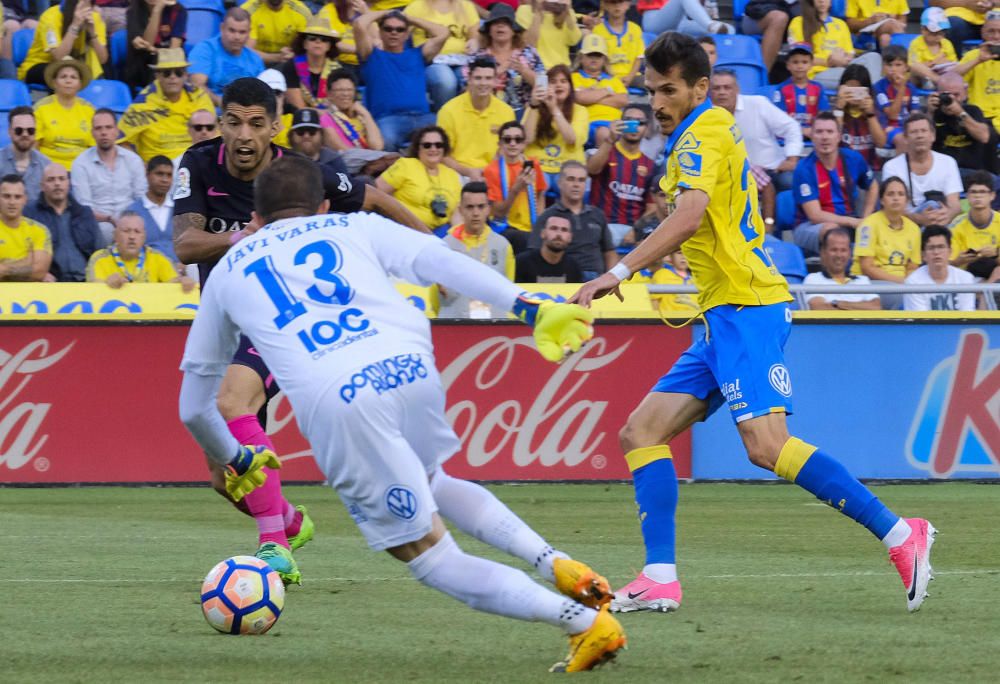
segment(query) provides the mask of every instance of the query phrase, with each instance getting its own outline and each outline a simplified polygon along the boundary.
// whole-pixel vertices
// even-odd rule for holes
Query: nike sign
[[[220,197],[229,196],[229,193],[221,192],[215,190],[214,186],[210,186],[207,191],[208,196]]]

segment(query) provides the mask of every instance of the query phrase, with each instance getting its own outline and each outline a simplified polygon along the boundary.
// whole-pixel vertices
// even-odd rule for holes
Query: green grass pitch
[[[305,584],[289,589],[284,614],[271,633],[257,638],[217,635],[204,621],[197,601],[201,578],[218,560],[255,549],[255,527],[206,488],[0,489],[0,585],[3,625],[0,680],[7,682],[552,682],[546,668],[564,654],[565,640],[555,628],[477,613],[411,580],[403,564],[368,550],[334,494],[324,487],[288,487],[290,501],[307,504],[317,524],[317,538],[298,554]],[[679,613],[623,615],[631,646],[614,664],[584,678],[610,682],[996,682],[1000,625],[1000,555],[994,526],[1000,518],[1000,489],[991,485],[955,484],[877,486],[877,493],[898,512],[928,517],[940,531],[932,560],[938,576],[920,613],[907,614],[902,586],[881,545],[860,528],[791,486],[700,484],[681,487],[678,559],[686,598]],[[642,550],[630,485],[550,485],[494,486],[494,491],[556,546],[593,565],[620,587],[643,563]],[[460,534],[457,540],[466,550],[500,560],[506,557]]]

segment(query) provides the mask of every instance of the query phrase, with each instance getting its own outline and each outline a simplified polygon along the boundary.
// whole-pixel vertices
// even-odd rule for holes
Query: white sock
[[[575,634],[587,630],[596,618],[596,611],[546,589],[533,581],[523,572],[505,565],[467,554],[461,551],[450,534],[446,534],[437,544],[407,564],[413,576],[422,583],[449,595],[477,610],[528,621],[541,621],[561,628],[568,633]]]
[[[642,572],[648,577],[654,581],[663,584],[673,582],[678,580],[676,568],[676,564],[655,563],[645,565]]]
[[[881,540],[888,550],[905,542],[911,534],[912,530],[908,523],[902,517],[898,520],[882,540]]]
[[[540,574],[550,582],[554,582],[552,564],[555,559],[569,556],[554,549],[539,535],[490,492],[480,485],[449,476],[439,468],[432,478],[431,489],[440,514],[470,536],[534,565]]]

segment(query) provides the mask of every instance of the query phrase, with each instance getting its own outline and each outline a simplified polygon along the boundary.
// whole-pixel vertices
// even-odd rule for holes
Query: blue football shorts
[[[704,336],[685,351],[668,372],[652,388],[652,392],[689,394],[709,403],[706,418],[726,402],[729,406],[730,414],[735,423],[775,412],[792,413],[790,376],[784,361],[783,350],[791,329],[791,310],[787,302],[760,306],[724,305],[705,311],[706,327]]]

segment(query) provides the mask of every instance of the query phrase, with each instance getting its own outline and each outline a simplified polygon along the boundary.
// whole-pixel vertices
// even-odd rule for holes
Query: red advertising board
[[[206,480],[204,458],[177,418],[178,366],[187,330],[186,324],[156,325],[0,326],[0,483],[195,482]],[[527,329],[519,325],[435,324],[433,330],[439,367],[448,392],[448,414],[464,447],[446,467],[455,476],[481,480],[564,480],[625,479],[629,477],[617,443],[617,432],[635,405],[688,344],[691,332],[672,330],[660,324],[599,324],[594,342],[559,366],[545,362],[536,352]],[[281,396],[270,408],[268,428],[282,457],[284,480],[321,481],[308,445],[297,430],[287,402]],[[690,475],[690,438],[686,435],[672,444],[680,477]]]

